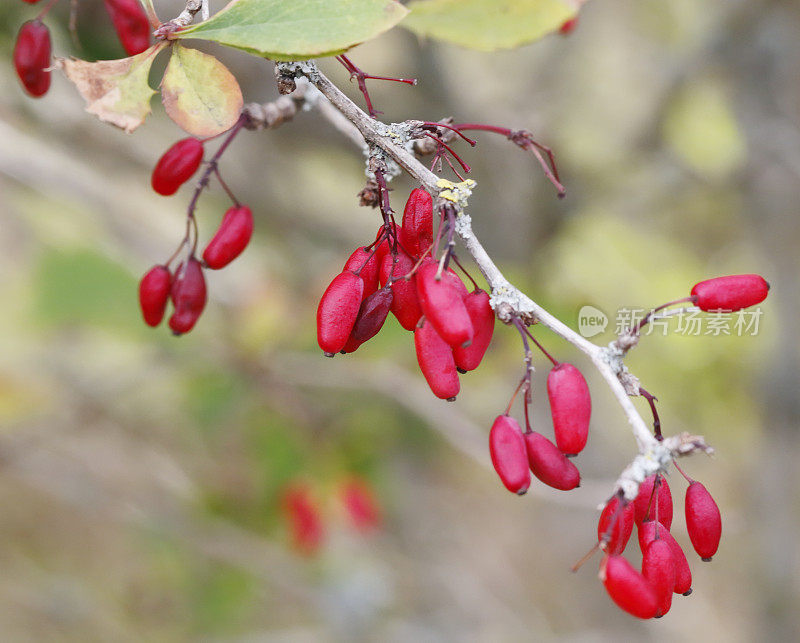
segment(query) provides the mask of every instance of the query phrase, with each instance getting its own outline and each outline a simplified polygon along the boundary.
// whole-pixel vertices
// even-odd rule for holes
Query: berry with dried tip
[[[621,507],[620,505],[621,499],[615,495],[605,506],[599,519],[597,528],[598,540],[601,549],[608,554],[620,554],[624,551],[632,533],[634,522],[634,507],[632,503],[627,503]]]
[[[356,320],[347,342],[342,350],[346,353],[354,352],[361,345],[376,335],[382,327],[388,315],[393,299],[393,294],[390,288],[385,287],[363,300]]]
[[[190,257],[188,261],[177,268],[170,293],[174,308],[174,312],[169,321],[169,325],[175,336],[180,335],[190,331],[194,326],[202,313],[205,306],[207,297],[205,281],[201,264],[195,257]]]
[[[402,226],[399,231],[399,240],[405,250],[413,256],[418,257],[430,247],[433,241],[433,207],[431,195],[425,190],[418,188],[412,191],[405,206],[402,221]]]
[[[760,303],[766,299],[770,288],[769,284],[762,276],[755,274],[745,274],[720,277],[707,280],[698,283],[691,289],[691,295],[695,304],[703,311],[737,311]]]
[[[41,97],[48,91],[51,81],[51,73],[49,69],[51,62],[51,41],[49,29],[38,19],[26,22],[22,25],[18,33],[13,54],[14,65],[18,76],[26,92],[33,97]]]
[[[344,265],[343,270],[349,270],[358,274],[362,279],[364,283],[364,289],[363,298],[365,299],[374,293],[378,288],[378,275],[380,267],[380,259],[378,255],[378,250],[368,250],[364,247],[358,247],[350,256]]]
[[[343,349],[349,337],[359,313],[364,286],[362,279],[351,271],[345,270],[334,278],[320,299],[317,311],[317,332],[318,344],[327,356],[331,357]]]
[[[195,138],[186,138],[176,142],[164,153],[157,163],[152,173],[151,182],[154,191],[163,196],[169,196],[173,194],[187,181],[192,177],[199,167],[203,158],[203,145],[201,141]]]
[[[506,415],[501,415],[496,418],[491,428],[489,436],[490,456],[495,469],[505,487],[510,491],[522,496],[529,488],[531,480],[526,445],[521,428],[516,420]]]
[[[546,437],[536,432],[524,433],[529,467],[535,476],[544,483],[556,489],[566,491],[576,488],[580,482],[580,473],[576,466]]]
[[[440,280],[436,278],[439,267],[437,261],[425,260],[419,268],[416,274],[417,291],[423,314],[428,318],[442,338],[451,346],[469,346],[474,336],[473,325],[465,304],[464,299],[467,294],[466,288],[460,278],[450,270],[443,271]]]
[[[651,542],[644,551],[642,562],[642,574],[649,582],[656,594],[658,609],[656,616],[660,617],[666,614],[671,607],[673,591],[676,579],[676,568],[672,549],[666,540],[659,538]]]
[[[142,278],[139,285],[139,302],[145,323],[152,327],[158,326],[163,319],[170,294],[172,276],[168,268],[163,265],[155,265]]]
[[[214,269],[221,269],[230,263],[240,255],[247,246],[252,236],[253,228],[253,217],[251,209],[247,206],[235,206],[228,209],[225,213],[219,228],[204,250],[203,259],[207,267]]]
[[[653,493],[656,474],[647,477],[640,486],[639,492],[634,502],[635,508],[635,521],[637,525],[648,519],[658,519],[667,529],[671,528],[673,516],[673,503],[670,489],[665,476],[660,476],[659,490],[655,497]]]
[[[674,592],[685,595],[689,595],[692,591],[691,587],[692,577],[688,561],[681,547],[663,524],[658,523],[658,538],[664,540],[670,545],[675,563],[676,577]],[[653,521],[645,521],[639,526],[638,535],[640,550],[645,552],[650,543],[656,539],[656,523]]]
[[[391,310],[403,328],[410,331],[414,330],[422,315],[422,311],[419,302],[415,280],[403,278],[410,272],[414,265],[414,261],[405,253],[398,249],[396,262],[388,251],[383,257],[380,264],[379,279],[380,286],[384,286],[389,282],[390,274],[393,278],[391,288],[393,295]]]
[[[717,551],[721,537],[722,527],[721,516],[719,508],[711,495],[701,483],[694,481],[689,484],[686,491],[685,502],[685,512],[688,535],[696,552],[706,562],[710,561]]]
[[[476,289],[464,298],[464,303],[473,325],[474,334],[472,342],[469,347],[454,346],[454,355],[457,367],[463,371],[471,371],[478,367],[484,356],[492,339],[495,322],[495,315],[490,303],[490,296],[481,289]]]
[[[454,401],[460,389],[460,384],[451,347],[439,335],[429,320],[423,317],[414,332],[416,354],[419,366],[432,392],[439,398]]]
[[[655,591],[645,577],[640,573],[621,555],[615,555],[604,558],[601,564],[600,573],[600,578],[612,600],[623,610],[636,617],[643,619],[649,619],[656,616],[658,609],[658,602]]]
[[[556,443],[559,449],[566,455],[578,454],[586,445],[591,414],[591,399],[587,383],[578,369],[569,363],[559,363],[551,370],[547,379],[547,388],[550,404]]]
[[[106,9],[110,16],[121,43],[128,56],[133,56],[143,52],[150,46],[150,38],[152,29],[148,18],[138,0],[104,0]]]

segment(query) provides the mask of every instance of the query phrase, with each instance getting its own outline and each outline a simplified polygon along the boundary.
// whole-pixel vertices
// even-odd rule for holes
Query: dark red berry
[[[531,479],[525,440],[521,429],[516,420],[506,415],[499,415],[490,429],[489,442],[491,459],[495,469],[505,487],[510,491],[522,496],[529,488]]]
[[[156,265],[145,274],[139,283],[139,302],[145,323],[152,327],[158,326],[163,318],[170,293],[172,276],[168,268],[162,265]]]
[[[659,490],[656,496],[653,495],[654,485],[656,474],[647,477],[641,485],[637,496],[634,502],[635,508],[635,521],[637,525],[648,519],[652,520],[656,519],[668,529],[671,528],[673,513],[673,503],[670,489],[665,476],[660,476]]]
[[[332,356],[343,349],[351,333],[360,309],[364,285],[362,279],[348,270],[341,273],[334,278],[322,296],[317,309],[317,330],[318,344],[327,356]]]
[[[349,270],[358,274],[362,279],[364,283],[364,289],[363,298],[365,299],[374,293],[378,288],[378,275],[380,267],[380,259],[378,255],[378,251],[368,250],[363,247],[358,247],[350,256],[344,265],[343,270]]]
[[[620,554],[624,551],[632,533],[634,522],[634,507],[632,503],[628,503],[621,507],[619,497],[615,496],[605,505],[598,522],[597,534],[601,549],[609,554]]]
[[[468,346],[472,341],[474,334],[472,322],[464,301],[466,289],[459,277],[451,271],[444,271],[440,279],[436,278],[439,266],[434,260],[427,260],[421,265],[416,274],[417,291],[423,314],[428,318],[442,338],[451,346]]]
[[[587,383],[578,369],[569,363],[560,363],[550,371],[547,381],[547,388],[557,447],[566,455],[578,454],[586,445],[591,413],[591,399]]]
[[[129,56],[136,55],[146,50],[150,45],[150,38],[152,30],[150,23],[143,9],[138,0],[104,0],[106,9],[111,18],[123,48]]]
[[[240,255],[247,246],[251,238],[253,230],[253,217],[251,209],[247,206],[236,206],[228,209],[225,214],[218,230],[203,252],[203,259],[207,267],[214,269],[220,269],[227,265]]]
[[[765,300],[771,285],[759,275],[751,274],[718,277],[697,283],[690,291],[696,305],[703,311],[735,311],[755,305]]]
[[[346,353],[353,352],[361,345],[376,335],[382,327],[388,315],[393,299],[393,294],[391,288],[382,288],[362,301],[358,315],[346,344],[342,350]]]
[[[288,519],[290,536],[292,546],[300,553],[306,555],[312,555],[318,552],[323,543],[325,535],[321,511],[310,490],[305,484],[295,484],[285,492],[283,504]]]
[[[481,289],[477,289],[464,298],[464,303],[473,325],[474,334],[472,342],[468,347],[454,346],[454,355],[457,367],[465,371],[471,371],[478,367],[492,339],[495,321],[495,315],[490,303],[490,295]]]
[[[643,554],[642,565],[642,574],[648,581],[655,591],[658,605],[658,610],[656,616],[663,616],[668,612],[671,606],[673,592],[676,580],[676,567],[672,548],[666,540],[659,538],[651,542],[646,548]]]
[[[164,153],[157,163],[153,171],[151,182],[153,189],[159,194],[166,196],[174,194],[182,184],[189,180],[197,170],[203,160],[203,144],[197,138],[186,138],[175,143]]]
[[[632,615],[642,619],[650,619],[657,615],[658,603],[656,594],[648,581],[621,555],[614,555],[605,558],[601,564],[600,577],[611,599],[622,609]]]
[[[670,545],[675,563],[676,577],[674,592],[686,595],[691,592],[692,574],[687,559],[681,547],[667,529],[662,524],[658,524],[658,538],[664,540]],[[653,521],[645,521],[639,526],[638,535],[640,550],[644,552],[649,544],[656,539],[656,523]]]
[[[188,261],[177,268],[171,289],[171,295],[174,311],[169,321],[169,325],[174,335],[180,335],[190,331],[195,325],[205,307],[207,294],[205,281],[201,264],[196,258],[191,257]]]
[[[48,91],[51,81],[51,72],[48,70],[51,64],[51,41],[49,29],[38,19],[24,23],[19,30],[13,54],[14,65],[18,76],[26,92],[33,97],[41,97]]]
[[[412,191],[405,206],[402,221],[402,227],[399,231],[399,240],[405,250],[413,256],[419,257],[430,248],[433,240],[433,208],[431,195],[425,190],[418,188]]]
[[[388,283],[391,272],[394,278],[391,287],[393,294],[393,299],[391,307],[391,311],[404,329],[413,331],[420,319],[422,312],[419,302],[415,280],[404,278],[414,266],[414,261],[404,252],[398,250],[396,263],[391,254],[387,252],[383,257],[380,265],[379,282],[382,286]]]
[[[563,490],[570,490],[576,488],[580,482],[580,473],[576,466],[546,437],[536,432],[524,433],[529,466],[534,475],[542,482],[556,489]]]
[[[718,507],[712,496],[701,483],[694,481],[686,489],[685,504],[685,514],[688,534],[695,550],[704,561],[710,561],[717,551],[721,537],[722,529],[721,515]]]
[[[573,32],[576,27],[579,19],[575,17],[564,22],[559,29],[559,33],[566,36]]]
[[[460,385],[451,347],[441,337],[427,318],[423,318],[420,325],[415,329],[414,334],[416,353],[419,366],[429,386],[434,394],[441,399],[454,400],[460,389]]]

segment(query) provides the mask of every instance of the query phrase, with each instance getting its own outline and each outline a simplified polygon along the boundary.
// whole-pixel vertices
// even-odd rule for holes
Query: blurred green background
[[[151,193],[148,174],[161,152],[182,135],[154,101],[154,116],[131,137],[87,116],[75,90],[56,73],[50,94],[37,102],[24,97],[9,63],[15,32],[38,9],[12,0],[0,11],[0,306],[0,636],[6,641],[293,641],[342,640],[422,641],[797,640],[800,636],[800,558],[798,551],[800,377],[797,343],[800,203],[800,4],[784,1],[623,0],[587,3],[571,37],[553,36],[520,50],[486,55],[419,40],[399,28],[351,53],[370,73],[418,77],[418,87],[372,82],[373,98],[388,120],[447,117],[528,128],[555,150],[569,196],[560,202],[531,158],[489,134],[464,154],[479,185],[470,206],[475,229],[509,278],[575,328],[580,306],[595,305],[613,318],[599,342],[611,341],[617,308],[643,308],[682,296],[700,279],[727,273],[760,272],[773,284],[757,336],[695,337],[673,333],[645,338],[627,363],[658,398],[665,432],[703,433],[719,455],[683,462],[686,470],[712,490],[724,514],[723,545],[711,565],[691,554],[695,591],[661,620],[641,623],[614,608],[596,577],[597,557],[575,575],[568,568],[593,544],[599,504],[635,448],[622,413],[590,366],[568,346],[541,330],[536,335],[559,356],[583,367],[596,405],[589,445],[578,461],[585,483],[569,495],[535,486],[523,499],[506,493],[491,470],[485,438],[492,420],[504,407],[522,371],[519,338],[499,327],[484,367],[466,377],[455,405],[433,399],[416,368],[412,338],[391,319],[380,336],[348,358],[323,359],[315,344],[314,313],[319,294],[355,246],[373,239],[378,213],[356,206],[364,178],[361,154],[313,111],[274,132],[243,133],[221,166],[231,187],[256,213],[256,239],[246,254],[226,270],[209,275],[210,303],[195,331],[179,339],[143,326],[136,304],[136,281],[149,266],[168,257],[182,233],[190,185],[169,199]],[[310,484],[323,508],[327,539],[316,557],[293,554],[280,502],[283,487],[297,479]],[[57,54],[109,59],[123,55],[99,0],[81,0],[78,25],[83,52],[70,43],[64,5],[50,19]],[[350,530],[335,493],[340,480],[355,473],[371,482],[385,520],[375,536]],[[223,50],[251,102],[276,98],[270,63]],[[217,187],[200,200],[200,232],[207,239],[227,205]],[[545,434],[552,432],[543,384],[547,363],[538,360],[533,423]],[[677,539],[690,551],[681,516],[684,484],[673,474]],[[359,102],[342,68],[323,60],[323,69]],[[396,180],[393,205],[400,210],[412,183]],[[176,14],[177,2],[156,2],[163,16]]]

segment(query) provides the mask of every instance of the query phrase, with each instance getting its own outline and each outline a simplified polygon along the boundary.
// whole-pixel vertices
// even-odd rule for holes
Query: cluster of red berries
[[[154,327],[160,324],[164,316],[168,302],[172,301],[174,311],[169,320],[169,327],[176,336],[191,331],[203,311],[206,303],[207,293],[203,269],[221,269],[238,257],[248,245],[253,231],[253,215],[249,206],[236,204],[227,210],[218,229],[202,253],[202,263],[195,256],[196,237],[187,257],[172,273],[170,265],[182,248],[189,243],[188,232],[174,256],[164,264],[154,266],[143,276],[139,286],[139,301],[144,320],[150,326]],[[152,185],[155,191],[162,195],[171,195],[195,174],[202,162],[204,150],[202,142],[192,137],[179,141],[169,148],[156,164],[152,176]],[[202,184],[191,204],[189,219],[193,222],[193,209]]]
[[[26,92],[33,97],[40,97],[48,92],[51,82],[52,43],[48,27],[43,23],[43,19],[52,7],[53,3],[47,5],[35,19],[25,22],[18,32],[13,54],[13,59],[16,71],[22,85]],[[150,46],[151,32],[150,22],[138,0],[104,0],[105,6],[111,18],[123,48],[129,56],[141,53]],[[33,5],[40,0],[22,0]]]
[[[387,221],[380,229],[373,244],[355,250],[321,297],[317,311],[317,334],[319,346],[329,358],[339,352],[350,353],[377,334],[391,311],[404,329],[414,332],[417,360],[428,385],[437,397],[453,401],[460,390],[459,376],[478,367],[491,341],[495,319],[488,294],[477,286],[470,292],[456,272],[446,266],[450,256],[450,246],[440,261],[435,260],[432,197],[427,191],[419,188],[412,191],[405,206],[401,226]]]

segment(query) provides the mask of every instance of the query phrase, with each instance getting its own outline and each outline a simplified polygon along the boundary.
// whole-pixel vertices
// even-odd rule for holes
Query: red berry
[[[153,171],[151,182],[153,189],[159,194],[166,196],[174,194],[182,184],[189,180],[197,170],[203,159],[203,143],[196,138],[186,138],[175,143],[164,153],[157,163]]]
[[[462,281],[453,271],[443,271],[441,279],[437,280],[438,264],[432,260],[427,260],[421,265],[416,274],[417,291],[423,313],[430,321],[444,340],[451,346],[469,346],[474,336],[474,331],[471,319],[463,299],[467,293]]]
[[[668,612],[671,606],[673,591],[676,580],[676,566],[671,546],[666,540],[659,538],[651,542],[644,551],[642,563],[642,574],[648,581],[655,591],[658,605],[658,611],[656,616],[663,616]]]
[[[433,240],[433,214],[432,197],[427,191],[417,188],[412,191],[405,206],[402,221],[402,227],[399,231],[399,240],[405,250],[413,256],[418,257],[430,248]]]
[[[352,353],[361,345],[377,334],[383,326],[389,312],[393,299],[393,294],[391,288],[382,288],[362,301],[358,315],[346,344],[342,350],[346,353]]]
[[[604,552],[611,554],[620,554],[624,551],[632,533],[634,522],[634,507],[632,503],[628,503],[621,507],[619,497],[615,496],[605,505],[598,522],[598,541]]]
[[[320,299],[317,311],[317,330],[318,344],[327,356],[332,356],[343,349],[349,337],[359,313],[364,286],[362,279],[348,270],[341,273],[334,278]]]
[[[142,278],[139,285],[139,297],[140,307],[146,324],[152,327],[158,326],[163,318],[170,293],[172,276],[168,268],[162,265],[157,265],[150,269]]]
[[[681,547],[667,529],[660,522],[658,525],[658,537],[668,543],[671,548],[676,570],[676,578],[674,592],[687,595],[691,592],[691,584],[692,580],[691,571],[685,555]],[[656,523],[653,521],[645,521],[639,526],[638,535],[640,550],[644,552],[649,544],[656,539]]]
[[[19,30],[13,53],[13,59],[17,74],[26,92],[33,97],[41,97],[48,91],[51,81],[51,74],[48,70],[51,63],[51,42],[49,29],[38,19],[24,23]]]
[[[713,556],[717,551],[721,537],[722,528],[721,515],[718,507],[712,496],[701,483],[694,481],[686,489],[685,504],[685,514],[688,534],[695,550],[702,559],[707,562],[711,560]]]
[[[576,27],[579,19],[575,17],[564,22],[559,29],[559,33],[565,36],[573,32]]]
[[[621,555],[614,555],[604,559],[601,564],[600,577],[611,599],[622,609],[632,615],[644,619],[652,618],[657,615],[658,605],[656,594],[648,581]]]
[[[453,401],[460,390],[460,385],[451,347],[441,337],[427,318],[423,318],[421,323],[414,331],[415,346],[418,363],[425,378],[434,395],[442,399]]]
[[[305,485],[295,484],[286,491],[284,495],[283,505],[287,515],[292,546],[301,553],[305,555],[312,555],[318,552],[324,540],[325,534],[320,510],[309,488]]]
[[[367,533],[374,531],[380,527],[382,521],[380,508],[372,490],[366,481],[355,477],[341,484],[340,491],[340,498],[352,525],[360,532]]]
[[[506,415],[499,415],[490,429],[489,442],[491,459],[495,469],[505,487],[510,491],[522,496],[529,488],[531,479],[525,440],[521,429],[516,420]]]
[[[131,56],[138,54],[146,50],[150,45],[150,37],[152,29],[148,18],[138,0],[104,0],[106,9],[110,16],[122,45],[127,54]]]
[[[524,433],[529,466],[534,475],[542,482],[556,489],[567,491],[573,489],[580,484],[580,474],[578,469],[569,459],[564,456],[552,442],[544,436],[536,432]]]
[[[174,308],[174,312],[169,321],[169,325],[175,335],[180,335],[190,331],[194,326],[202,313],[206,303],[206,286],[201,264],[196,258],[190,257],[187,263],[181,265],[177,268],[171,289],[171,297]]]
[[[374,293],[378,288],[378,276],[380,265],[380,260],[378,256],[378,251],[368,250],[363,247],[358,247],[350,256],[344,265],[343,270],[349,270],[358,274],[362,279],[364,283],[364,289],[363,298],[365,299]]]
[[[661,475],[657,497],[653,496],[654,483],[656,474],[647,477],[641,485],[637,496],[634,502],[635,506],[635,521],[637,525],[648,519],[652,520],[656,519],[668,529],[671,528],[673,513],[673,503],[670,489],[665,477]],[[656,510],[656,501],[658,504]]]
[[[247,246],[251,238],[253,230],[253,217],[251,209],[247,206],[230,207],[225,214],[218,230],[203,252],[203,259],[207,267],[214,269],[220,269],[227,265],[241,254]]]
[[[405,253],[398,249],[397,262],[395,263],[391,254],[387,252],[381,260],[379,276],[379,282],[382,286],[388,284],[390,272],[396,278],[392,283],[393,300],[391,310],[403,328],[410,331],[414,330],[422,315],[422,311],[419,302],[416,285],[414,279],[405,279],[404,276],[408,274],[414,265],[414,261]]]
[[[547,381],[547,388],[554,428],[556,443],[559,449],[566,455],[578,454],[586,445],[591,413],[591,399],[587,383],[578,369],[569,363],[560,363],[550,371]]]
[[[691,293],[696,305],[703,311],[735,311],[755,305],[765,300],[770,288],[770,284],[759,275],[753,274],[745,274],[720,277],[699,282],[692,288]]]
[[[482,360],[492,338],[495,321],[495,315],[490,303],[490,296],[481,289],[477,289],[464,298],[464,303],[473,325],[474,334],[472,342],[467,348],[459,346],[454,347],[454,355],[457,367],[464,371],[470,371],[476,369]]]

